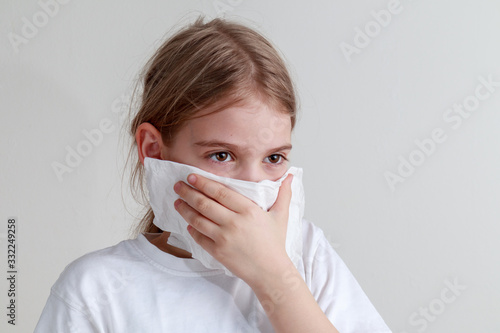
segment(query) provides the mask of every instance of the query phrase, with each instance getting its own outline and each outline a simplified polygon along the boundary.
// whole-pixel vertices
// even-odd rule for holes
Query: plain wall
[[[1,332],[32,332],[55,280],[68,263],[87,252],[110,246],[126,238],[139,213],[129,192],[127,179],[121,180],[128,144],[121,130],[125,106],[139,70],[167,33],[203,14],[209,17],[225,15],[254,27],[271,39],[284,54],[296,83],[301,106],[299,121],[293,137],[293,165],[303,167],[306,196],[306,217],[322,228],[393,332],[499,332],[500,228],[500,84],[500,40],[499,1],[426,0],[376,1],[245,1],[241,0],[201,1],[73,1],[55,6],[42,6],[50,0],[34,1],[3,0],[0,4],[0,100],[1,160],[0,167],[1,266],[6,273],[7,218],[17,216],[17,326],[6,324],[7,280],[1,278]],[[59,178],[53,167],[54,162],[64,164],[68,151],[87,148],[89,153]],[[102,140],[86,148],[84,131],[105,128]],[[39,27],[29,30],[28,25],[37,23]]]

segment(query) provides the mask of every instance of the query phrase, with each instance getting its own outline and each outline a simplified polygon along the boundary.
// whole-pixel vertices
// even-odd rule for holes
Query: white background
[[[66,264],[87,252],[109,246],[127,237],[138,213],[129,192],[127,179],[121,180],[127,146],[126,132],[121,133],[121,96],[129,93],[139,70],[167,33],[193,20],[199,13],[212,17],[223,14],[215,7],[225,2],[226,15],[260,30],[277,45],[285,56],[297,85],[302,112],[293,139],[293,164],[304,169],[306,196],[306,217],[320,226],[394,332],[499,332],[500,266],[500,175],[500,87],[496,87],[456,129],[442,117],[451,106],[472,101],[480,76],[500,82],[500,2],[493,0],[466,1],[462,0],[402,0],[385,28],[378,25],[370,11],[387,10],[389,1],[247,1],[243,0],[201,1],[69,1],[49,17],[36,1],[2,0],[0,4],[0,136],[0,200],[2,271],[6,273],[7,217],[18,217],[17,252],[17,326],[6,325],[7,280],[1,277],[1,332],[32,332],[53,284]],[[96,129],[103,119],[109,119],[113,127],[82,161],[58,179],[52,165],[55,161],[64,164],[68,148],[74,149],[86,139],[82,131]],[[391,189],[384,173],[398,174],[399,158],[421,163]],[[429,156],[419,153],[415,140],[428,140],[435,129],[441,129],[447,140],[436,144]],[[354,45],[357,33],[358,52],[345,57],[340,45]],[[355,28],[366,29],[374,36],[364,46]],[[24,26],[31,23],[40,25],[34,33]],[[15,37],[26,39],[17,46],[9,40]],[[458,284],[466,289],[449,290],[449,284]]]

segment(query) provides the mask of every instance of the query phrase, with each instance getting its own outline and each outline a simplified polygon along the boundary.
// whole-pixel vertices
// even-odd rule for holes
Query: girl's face
[[[254,182],[279,179],[288,169],[288,158],[292,147],[291,142],[291,123],[289,115],[273,108],[256,98],[248,99],[244,104],[232,106],[222,111],[209,114],[211,110],[202,111],[202,116],[191,120],[179,131],[171,144],[162,148],[161,155],[163,159],[194,166],[216,175]]]

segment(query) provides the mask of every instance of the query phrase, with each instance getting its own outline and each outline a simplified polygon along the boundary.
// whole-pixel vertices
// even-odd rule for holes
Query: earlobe
[[[162,139],[161,134],[152,124],[148,123],[143,123],[138,126],[135,135],[135,139],[137,144],[138,154],[140,160],[143,165],[145,157],[155,158],[158,159],[162,159],[161,153],[163,149],[164,145]]]

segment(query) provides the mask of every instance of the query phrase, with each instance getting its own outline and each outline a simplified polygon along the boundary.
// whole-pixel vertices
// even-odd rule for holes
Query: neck
[[[152,236],[152,238],[148,238],[149,242],[154,245],[159,249],[164,252],[168,253],[174,256],[181,258],[192,258],[192,256],[189,252],[179,248],[173,246],[167,243],[168,239],[170,235],[170,232],[163,231],[161,234]]]

